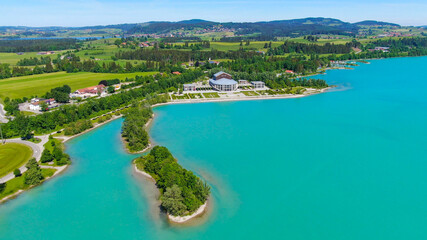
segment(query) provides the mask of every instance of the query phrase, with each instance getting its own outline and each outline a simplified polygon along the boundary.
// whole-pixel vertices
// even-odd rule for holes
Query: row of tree
[[[19,40],[4,40],[0,41],[0,52],[26,52],[47,51],[52,51],[70,49],[75,49],[79,47],[79,42],[75,39],[67,38],[62,39],[41,39]]]
[[[124,121],[122,127],[122,136],[125,140],[127,144],[127,147],[130,152],[137,152],[143,150],[149,146],[149,137],[147,132],[145,129],[145,125],[149,120],[152,116],[153,113],[151,107],[141,106],[142,105],[137,105],[127,110],[124,114]]]
[[[161,195],[161,204],[167,213],[176,216],[182,216],[191,214],[198,209],[201,205],[205,203],[210,193],[210,187],[192,172],[182,168],[166,147],[156,146],[146,156],[136,159],[135,163],[138,169],[145,171],[149,174],[156,180],[156,184],[160,191]]]
[[[18,61],[17,64],[19,66],[30,66],[41,65],[45,65],[52,62],[52,59],[48,56],[46,57],[41,57],[39,58],[35,57],[25,58]]]
[[[189,60],[200,61],[205,61],[209,59],[239,59],[250,58],[257,55],[261,54],[253,51],[246,51],[242,50],[236,51],[227,51],[229,52],[215,50],[205,51],[184,51],[176,50],[144,49],[139,49],[132,51],[121,51],[115,54],[117,59],[136,60],[144,60],[149,61],[163,62],[169,64],[177,64],[183,62],[188,62]]]
[[[283,55],[287,53],[291,53],[314,54],[339,54],[350,53],[353,47],[358,47],[362,44],[356,41],[349,42],[345,44],[341,44],[325,43],[325,45],[300,43],[291,41],[285,41],[283,44],[277,47],[271,48],[267,51],[267,55]]]

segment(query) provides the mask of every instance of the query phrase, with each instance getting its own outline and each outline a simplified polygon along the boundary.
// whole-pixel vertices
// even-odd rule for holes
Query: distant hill
[[[136,26],[128,30],[127,33],[131,34],[136,33],[159,34],[181,29],[187,30],[191,30],[199,28],[211,28],[215,26],[221,25],[222,28],[234,29],[236,34],[252,34],[257,33],[262,35],[277,36],[288,36],[312,34],[347,34],[347,35],[357,32],[359,26],[336,19],[328,18],[304,18],[302,19],[282,20],[263,22],[247,22],[239,23],[229,22],[225,23],[215,22],[198,19],[189,20],[177,22],[150,22],[146,24]]]
[[[26,27],[22,26],[0,27],[0,32],[9,30],[32,31],[41,31],[74,30],[94,30],[100,33],[101,29],[119,29],[121,33],[128,34],[142,33],[147,34],[169,34],[170,32],[183,30],[187,31],[208,29],[210,30],[214,29],[217,31],[231,31],[238,35],[253,35],[267,37],[264,39],[270,39],[274,37],[291,36],[291,37],[304,35],[331,34],[347,35],[351,36],[357,33],[361,26],[389,26],[400,27],[400,25],[392,23],[370,20],[354,23],[344,22],[338,19],[318,17],[311,17],[309,18],[269,21],[251,22],[216,22],[199,19],[192,19],[175,22],[165,21],[156,21],[141,23],[122,24],[98,26],[72,27]]]
[[[370,20],[365,20],[367,21],[363,21],[359,22],[353,24],[355,25],[362,26],[389,26],[400,27],[400,25],[392,23],[378,21]]]

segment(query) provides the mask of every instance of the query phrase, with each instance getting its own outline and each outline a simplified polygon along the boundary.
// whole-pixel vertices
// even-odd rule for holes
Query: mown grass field
[[[0,80],[0,98],[3,99],[6,97],[13,99],[18,98],[36,96],[41,96],[53,88],[67,84],[74,90],[96,85],[102,80],[114,79],[117,78],[122,80],[126,78],[132,78],[138,75],[143,76],[155,74],[154,72],[119,73],[95,73],[81,72],[77,73],[55,72],[57,73],[52,73],[19,77],[17,77]]]
[[[0,145],[0,177],[4,176],[12,172],[16,169],[20,167],[24,164],[29,160],[33,153],[32,149],[26,145],[22,144],[14,143],[8,143],[4,145]]]

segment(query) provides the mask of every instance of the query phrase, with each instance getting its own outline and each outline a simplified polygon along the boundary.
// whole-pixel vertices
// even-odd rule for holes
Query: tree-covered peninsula
[[[148,147],[149,147],[149,137],[147,132],[145,129],[145,125],[149,120],[153,114],[151,107],[137,106],[129,109],[124,113],[124,122],[122,126],[122,136],[125,140],[127,149],[131,152],[137,152],[142,151]]]
[[[135,164],[138,169],[147,173],[153,177],[160,192],[161,207],[169,214],[175,216],[185,216],[193,213],[206,202],[210,192],[210,187],[192,172],[187,170],[180,166],[176,160],[166,147],[156,146],[145,156],[136,159]]]

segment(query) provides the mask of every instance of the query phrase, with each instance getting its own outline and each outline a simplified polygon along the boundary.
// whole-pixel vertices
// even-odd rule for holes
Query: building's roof
[[[82,89],[77,90],[76,92],[83,93],[92,93],[96,94],[98,91],[99,90],[103,91],[101,90],[106,87],[102,84],[99,85],[90,87]]]
[[[264,82],[260,81],[253,81],[250,83],[257,84],[264,84]]]
[[[209,81],[214,84],[217,85],[233,85],[238,83],[234,80],[225,78],[222,78],[217,80],[210,79]]]
[[[50,103],[55,101],[55,99],[53,98],[49,98],[51,99],[41,99],[35,102],[31,103],[32,105],[36,106],[44,102]]]
[[[182,85],[190,87],[191,86],[195,86],[195,84],[184,84]]]
[[[213,75],[216,77],[222,75],[220,74],[224,74],[231,75],[225,72],[221,71]]]

